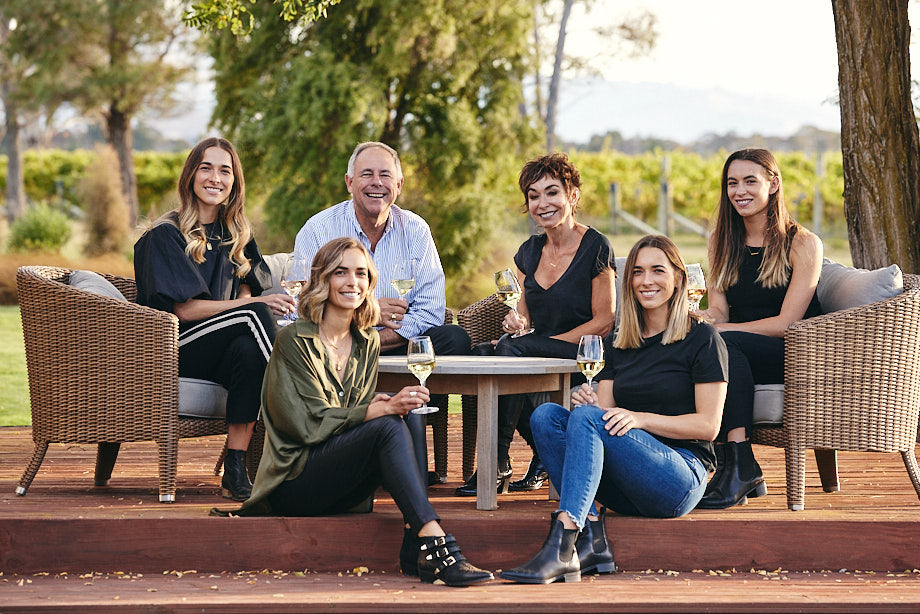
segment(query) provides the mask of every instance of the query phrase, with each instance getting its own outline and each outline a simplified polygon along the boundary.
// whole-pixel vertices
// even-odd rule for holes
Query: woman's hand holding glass
[[[435,354],[432,343],[430,338],[426,336],[419,336],[409,340],[407,352],[407,364],[409,369],[419,380],[421,387],[424,387],[427,378],[433,370],[435,366]],[[422,404],[411,410],[412,413],[425,414],[437,412],[440,408],[428,406],[426,399]],[[413,392],[409,392],[409,396],[415,396]]]
[[[691,313],[699,312],[700,303],[706,292],[705,278],[700,263],[693,263],[686,265],[688,278],[688,292],[689,308]]]
[[[285,326],[292,323],[298,318],[297,311],[297,302],[300,291],[307,283],[309,276],[309,264],[305,259],[295,258],[293,262],[290,270],[281,282],[281,286],[294,302],[293,306],[290,310],[285,312],[282,318],[276,321],[279,326]]]
[[[518,313],[517,306],[522,296],[522,290],[517,278],[510,269],[506,268],[494,274],[495,285],[499,299],[511,309],[510,318],[506,317],[503,324],[505,332],[510,332],[512,337],[518,337],[533,333],[534,329],[527,320]]]
[[[586,383],[584,383],[572,393],[572,406],[589,405],[598,406],[599,401],[596,391]]]

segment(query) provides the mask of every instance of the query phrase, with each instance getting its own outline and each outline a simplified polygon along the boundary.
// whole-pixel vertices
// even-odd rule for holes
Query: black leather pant
[[[784,384],[784,339],[740,331],[727,331],[720,333],[728,349],[729,367],[729,379],[721,429],[716,441],[726,441],[726,434],[734,428],[745,427],[747,438],[751,436],[753,416],[754,384]]]

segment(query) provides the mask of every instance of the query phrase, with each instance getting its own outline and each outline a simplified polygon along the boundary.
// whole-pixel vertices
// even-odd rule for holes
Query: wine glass
[[[435,355],[432,343],[430,337],[424,336],[420,336],[411,338],[408,343],[407,362],[409,370],[419,379],[420,385],[424,386],[425,382],[435,366]],[[411,413],[422,414],[426,414],[436,412],[440,408],[426,405],[410,410]]]
[[[604,359],[602,338],[598,335],[583,335],[580,340],[577,352],[576,362],[579,369],[586,378],[589,387],[593,387],[593,379],[603,368],[605,363]]]
[[[302,288],[307,284],[307,280],[309,276],[309,265],[305,258],[295,258],[292,263],[291,269],[284,277],[280,283],[285,292],[299,303],[297,299]],[[298,318],[296,309],[294,312],[287,313],[276,321],[279,326],[285,326],[291,324]]]
[[[688,289],[689,307],[691,312],[699,310],[700,303],[706,292],[706,287],[705,280],[700,263],[687,264],[686,269],[688,277]]]
[[[414,287],[416,279],[415,269],[416,260],[406,259],[397,261],[395,266],[392,271],[390,283],[397,292],[401,300]]]
[[[516,276],[510,269],[507,268],[494,274],[494,278],[498,296],[501,301],[509,307],[520,317],[516,308],[522,294],[521,288]],[[534,328],[530,327],[527,331],[523,329],[512,334],[511,337],[520,337],[534,332]]]

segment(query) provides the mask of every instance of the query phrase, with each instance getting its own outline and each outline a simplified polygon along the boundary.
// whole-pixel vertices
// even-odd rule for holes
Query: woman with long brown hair
[[[207,138],[196,145],[188,155],[178,183],[179,208],[162,216],[135,244],[135,271],[139,303],[175,314],[179,320],[179,376],[215,381],[228,389],[226,408],[228,452],[223,466],[222,495],[240,501],[249,497],[252,486],[246,471],[245,455],[259,410],[259,393],[276,330],[275,317],[293,311],[295,302],[285,294],[260,295],[272,286],[271,275],[254,239],[244,211],[245,183],[239,158],[232,144],[221,138]]]
[[[429,390],[421,385],[405,387],[393,396],[375,393],[380,337],[375,327],[380,313],[374,294],[378,274],[369,252],[356,238],[342,237],[328,242],[315,254],[308,283],[299,294],[299,319],[279,333],[267,370],[261,398],[266,435],[265,447],[251,497],[237,513],[244,515],[273,514],[292,516],[318,516],[347,512],[369,498],[381,484],[392,496],[406,523],[399,559],[403,574],[419,576],[425,583],[440,580],[449,585],[470,585],[492,580],[492,574],[468,564],[453,537],[444,532],[431,505],[412,450],[411,437],[403,417],[429,400]]]
[[[781,173],[774,156],[766,149],[744,149],[732,153],[724,164],[721,181],[721,195],[715,229],[709,240],[709,308],[704,314],[720,331],[728,349],[730,368],[728,394],[716,449],[719,465],[699,506],[708,509],[726,508],[746,501],[746,497],[766,495],[766,487],[761,470],[753,454],[750,441],[753,415],[754,384],[784,383],[784,336],[786,328],[795,321],[821,313],[815,292],[823,261],[823,246],[820,239],[792,219],[785,205]]]

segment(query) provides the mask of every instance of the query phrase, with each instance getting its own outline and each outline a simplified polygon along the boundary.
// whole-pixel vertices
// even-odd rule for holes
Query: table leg
[[[492,510],[497,509],[496,477],[497,473],[497,430],[498,390],[496,378],[492,376],[481,375],[478,377],[477,418],[477,510]]]

